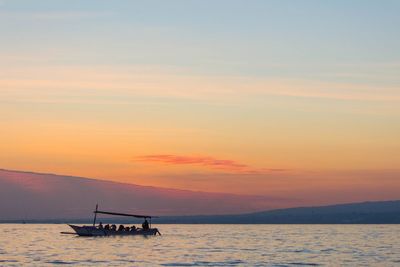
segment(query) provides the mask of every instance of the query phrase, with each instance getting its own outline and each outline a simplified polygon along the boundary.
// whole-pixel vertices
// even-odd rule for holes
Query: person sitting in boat
[[[137,231],[136,230],[136,226],[134,225],[130,227],[130,231],[133,232]]]
[[[121,224],[118,229],[118,231],[124,231],[125,228],[124,225]]]
[[[105,231],[106,230],[110,230],[110,225],[108,224],[104,226]]]
[[[98,226],[98,229],[103,229],[104,228],[102,222],[100,222]]]
[[[144,230],[148,230],[149,228],[149,224],[146,218],[145,219],[145,220],[142,224],[143,231]]]
[[[116,225],[114,223],[111,227],[112,232],[113,231],[116,231]]]

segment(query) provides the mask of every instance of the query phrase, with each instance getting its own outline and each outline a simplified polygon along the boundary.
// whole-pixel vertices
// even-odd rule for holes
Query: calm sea
[[[0,224],[0,266],[28,266],[67,265],[85,266],[90,265],[101,266],[321,266],[400,266],[400,225],[157,225],[163,235],[145,238],[137,236],[113,237],[78,237],[60,234],[61,231],[70,231],[67,225],[9,224]]]

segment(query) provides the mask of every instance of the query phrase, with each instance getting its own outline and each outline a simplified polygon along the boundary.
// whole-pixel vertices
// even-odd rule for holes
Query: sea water
[[[59,233],[63,231],[71,231],[67,225],[56,224],[0,224],[0,266],[40,266],[57,265],[94,266],[400,266],[400,225],[157,225],[163,236],[79,237]]]

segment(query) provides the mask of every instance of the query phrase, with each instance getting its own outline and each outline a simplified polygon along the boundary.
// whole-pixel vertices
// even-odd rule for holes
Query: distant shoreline
[[[366,202],[360,203],[344,204],[315,207],[301,207],[244,214],[222,215],[205,215],[171,216],[162,216],[153,219],[153,223],[158,224],[250,224],[343,224],[400,224],[400,200],[394,201]],[[0,223],[11,223],[52,224],[77,223],[80,224],[92,224],[92,218],[61,218],[59,219],[6,219],[0,220]],[[98,217],[98,222],[109,223],[136,224],[140,224],[142,219],[128,219],[120,217]]]
[[[400,223],[176,223],[158,222],[154,222],[154,224],[161,225],[400,225]],[[20,225],[33,225],[42,224],[55,225],[76,224],[80,224],[91,225],[92,223],[88,221],[86,222],[77,222],[73,221],[67,222],[51,222],[47,221],[35,222],[26,222],[24,223],[16,221],[9,221],[11,222],[4,221],[0,221],[1,225],[11,224]],[[123,222],[113,220],[109,222],[103,220],[103,223],[109,224],[113,223],[118,224],[138,224],[140,223],[131,222],[127,221]]]

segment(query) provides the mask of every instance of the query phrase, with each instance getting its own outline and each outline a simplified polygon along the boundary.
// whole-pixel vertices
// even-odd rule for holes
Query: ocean
[[[41,266],[64,265],[87,266],[400,266],[400,225],[176,225],[157,225],[162,235],[149,237],[135,236],[111,237],[81,237],[59,234],[63,231],[71,231],[67,225],[57,224],[0,224],[0,266]]]

